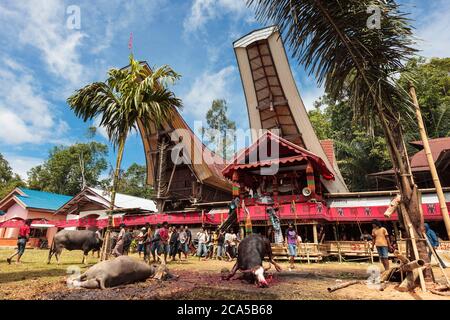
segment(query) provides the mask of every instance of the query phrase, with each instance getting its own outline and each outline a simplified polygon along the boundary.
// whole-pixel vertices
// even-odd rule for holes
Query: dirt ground
[[[237,279],[228,281],[221,280],[220,272],[222,268],[232,269],[233,263],[224,261],[199,261],[194,257],[182,262],[171,262],[168,266],[171,272],[179,276],[178,280],[162,281],[151,279],[144,282],[102,290],[69,289],[66,284],[66,276],[78,268],[81,273],[90,265],[96,263],[96,257],[89,257],[87,267],[80,264],[82,256],[80,251],[63,251],[61,265],[54,263],[46,265],[47,250],[26,250],[22,264],[7,264],[6,258],[13,250],[1,250],[0,251],[0,299],[74,299],[78,300],[135,299],[218,299],[237,300],[254,299],[335,300],[351,299],[355,300],[368,299],[372,300],[431,299],[450,299],[450,298],[424,293],[417,289],[415,293],[401,293],[394,289],[395,283],[390,283],[383,292],[364,284],[358,284],[328,294],[327,288],[349,280],[366,280],[369,276],[369,270],[380,266],[378,264],[360,263],[340,263],[335,262],[307,264],[303,263],[296,263],[296,268],[290,271],[286,262],[280,262],[283,270],[280,274],[273,268],[269,271],[272,275],[269,288],[262,289]],[[438,268],[434,268],[434,273],[438,283],[445,281]],[[450,269],[446,273],[450,278]]]

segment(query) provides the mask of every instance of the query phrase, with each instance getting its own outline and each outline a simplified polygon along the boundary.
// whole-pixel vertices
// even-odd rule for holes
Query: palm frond
[[[173,92],[168,89],[168,84],[176,81],[180,76],[168,66],[164,65],[148,75],[140,63],[130,56],[130,66],[125,69],[109,69],[107,82],[96,82],[76,91],[67,101],[76,115],[86,121],[99,117],[100,121],[99,125],[105,127],[107,134],[114,147],[118,147],[120,140],[125,140],[130,131],[137,130],[137,124],[139,119],[146,125],[154,122],[157,126],[171,118],[174,109],[182,106],[181,100],[175,96]]]

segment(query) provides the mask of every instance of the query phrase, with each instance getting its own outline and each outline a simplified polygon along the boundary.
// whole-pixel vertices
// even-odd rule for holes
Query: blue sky
[[[232,42],[261,25],[254,20],[253,14],[241,0],[130,0],[126,1],[108,0],[85,1],[41,0],[1,0],[0,5],[0,131],[0,151],[9,161],[15,172],[26,178],[26,172],[32,167],[43,162],[52,146],[86,141],[85,132],[92,123],[84,123],[75,117],[64,100],[75,90],[90,82],[104,80],[108,68],[125,66],[128,61],[128,42],[131,31],[133,35],[133,51],[136,58],[149,61],[150,66],[171,65],[183,78],[172,88],[184,103],[183,116],[192,127],[194,120],[202,120],[213,99],[220,98],[226,99],[230,108],[230,116],[242,128],[248,128],[244,97],[232,47]],[[406,1],[400,1],[415,20],[416,36],[422,40],[417,46],[425,57],[450,56],[450,2],[445,0],[427,1]],[[310,109],[323,90],[317,87],[314,78],[308,77],[304,69],[295,62],[291,62],[295,78],[306,107]],[[133,162],[144,164],[144,155],[140,137],[135,134],[128,139],[125,152],[123,167],[127,167]],[[67,28],[67,20],[72,12],[66,13],[74,4],[80,9],[80,29]],[[100,129],[96,140],[107,143]],[[110,163],[114,163],[114,154],[111,147],[109,159]]]

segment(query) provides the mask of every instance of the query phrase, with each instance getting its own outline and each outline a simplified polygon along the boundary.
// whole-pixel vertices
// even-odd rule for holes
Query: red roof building
[[[445,138],[430,139],[429,142],[431,151],[439,177],[443,187],[450,187],[450,137],[443,137]],[[414,177],[415,183],[421,188],[435,188],[431,176],[431,175],[422,141],[414,141],[409,144],[419,150],[419,151],[412,155],[410,158],[411,169]],[[377,189],[395,189],[395,184],[394,169],[384,171],[368,175],[376,180]]]

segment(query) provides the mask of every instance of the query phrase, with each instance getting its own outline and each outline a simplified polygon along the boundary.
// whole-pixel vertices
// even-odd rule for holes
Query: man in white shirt
[[[226,251],[226,255],[227,255],[229,261],[231,261],[236,257],[237,251],[237,246],[239,241],[233,229],[231,232],[225,234]]]
[[[201,231],[197,233],[198,244],[197,251],[197,255],[199,258],[199,260],[205,255],[207,254],[207,249],[206,244],[208,240],[208,235],[204,227],[202,227]]]

